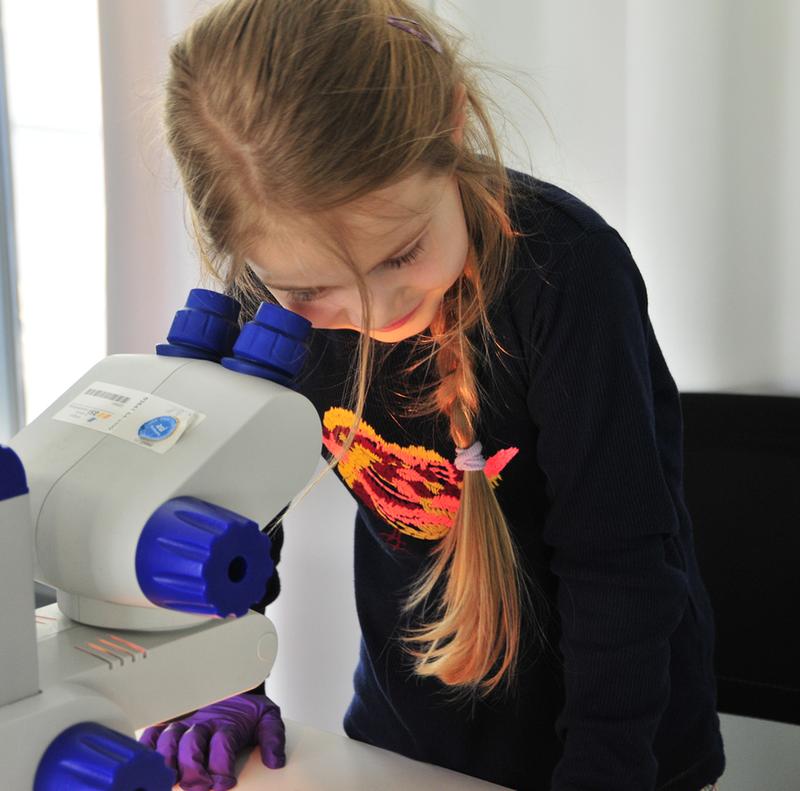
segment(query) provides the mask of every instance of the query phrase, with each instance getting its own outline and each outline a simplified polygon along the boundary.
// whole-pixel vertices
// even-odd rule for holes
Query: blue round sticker
[[[143,439],[153,441],[157,441],[165,439],[172,435],[176,429],[179,421],[174,417],[170,416],[161,416],[152,419],[141,425],[138,430],[138,436]]]

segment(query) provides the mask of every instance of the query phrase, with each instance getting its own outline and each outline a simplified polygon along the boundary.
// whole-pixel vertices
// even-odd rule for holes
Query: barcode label
[[[191,426],[196,426],[205,418],[204,414],[151,393],[127,387],[118,383],[94,380],[90,383],[53,416],[57,420],[117,437],[160,454],[167,452]]]
[[[89,395],[99,397],[119,403],[127,403],[131,399],[128,397],[123,395],[96,389],[88,388],[85,392]]]

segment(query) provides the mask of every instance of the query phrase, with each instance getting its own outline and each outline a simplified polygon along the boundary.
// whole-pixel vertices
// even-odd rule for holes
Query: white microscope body
[[[312,476],[322,450],[320,421],[314,405],[289,386],[203,358],[122,353],[101,360],[0,451],[0,536],[0,763],[4,788],[44,790],[107,789],[111,791],[160,791],[171,787],[154,768],[161,756],[134,741],[134,731],[250,689],[270,674],[278,646],[272,621],[247,608],[262,599],[272,569],[268,538],[259,529],[283,511]],[[35,610],[33,578],[57,589],[57,603]],[[56,769],[44,771],[44,760],[59,763]],[[16,453],[24,478],[14,467]]]

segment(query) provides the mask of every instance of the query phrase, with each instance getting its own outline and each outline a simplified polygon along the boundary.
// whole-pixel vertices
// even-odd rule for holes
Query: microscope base
[[[36,610],[40,688],[44,689],[67,682],[84,686],[117,704],[137,728],[171,718],[254,687],[270,674],[277,651],[277,637],[273,623],[262,614],[251,611],[239,618],[207,619],[192,629],[169,631],[132,631],[118,626],[102,629],[75,622],[60,611],[57,603]]]

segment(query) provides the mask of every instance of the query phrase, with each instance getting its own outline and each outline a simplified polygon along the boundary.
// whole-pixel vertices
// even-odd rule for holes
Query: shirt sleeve
[[[557,603],[561,622],[560,649],[564,657],[565,704],[555,725],[564,750],[552,776],[551,791],[641,791],[655,788],[658,767],[652,744],[670,695],[670,636],[677,627],[687,602],[688,586],[684,571],[670,563],[666,545],[678,531],[678,517],[661,459],[660,442],[676,443],[675,437],[659,437],[648,356],[651,333],[645,284],[625,242],[611,227],[583,235],[558,268],[546,275],[532,318],[528,409],[538,429],[537,460],[547,479],[548,508],[542,538],[551,551],[550,567],[558,581]]]

